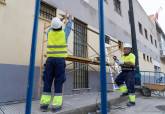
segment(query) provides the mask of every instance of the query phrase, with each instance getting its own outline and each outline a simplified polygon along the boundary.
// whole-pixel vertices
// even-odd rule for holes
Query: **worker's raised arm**
[[[46,31],[46,39],[48,39],[48,34],[52,28],[53,27],[49,27]]]
[[[72,29],[72,23],[73,25],[72,17],[70,15],[68,18],[68,22],[67,22],[64,30],[66,38],[67,42],[68,40],[68,38]]]

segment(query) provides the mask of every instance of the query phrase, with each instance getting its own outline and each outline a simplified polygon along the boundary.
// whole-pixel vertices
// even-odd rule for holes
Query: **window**
[[[152,35],[150,35],[151,42],[153,45],[153,39]]]
[[[152,64],[152,58],[150,56],[150,61]]]
[[[147,60],[149,63],[149,56],[147,54]]]
[[[143,59],[146,60],[146,57],[144,53],[143,54]]]
[[[120,0],[113,0],[114,5],[114,9],[120,16],[122,12],[121,11],[121,4]]]
[[[145,30],[144,28],[145,34],[146,39],[148,39],[148,34],[146,28]]]
[[[74,19],[74,56],[83,57],[85,58],[88,57],[87,40],[87,24],[84,23],[77,19]],[[74,63],[74,89],[84,88],[88,88],[88,64],[81,63],[75,62]]]
[[[52,20],[53,17],[56,17],[56,8],[55,8],[52,6],[44,2],[41,2],[40,15],[42,17],[49,20]]]
[[[157,49],[157,41],[155,39],[155,46]]]
[[[138,26],[139,24],[139,31],[143,36],[143,32],[142,25],[139,21]]]

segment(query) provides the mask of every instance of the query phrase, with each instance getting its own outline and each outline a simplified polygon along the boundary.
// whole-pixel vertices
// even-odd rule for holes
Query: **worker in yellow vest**
[[[67,56],[67,44],[66,33],[62,28],[63,23],[62,22],[59,17],[56,17],[52,19],[51,26],[51,30],[50,28],[47,34],[48,41],[47,42],[47,57],[43,79],[44,81],[43,92],[41,96],[40,103],[40,107],[41,111],[48,111],[50,106],[51,111],[55,112],[60,110],[62,108],[63,100],[62,91],[63,87],[63,83],[64,83],[66,79],[65,72],[66,62],[65,64],[65,59]],[[53,82],[54,80],[54,94],[52,98],[51,92]],[[51,100],[52,99],[52,102]],[[53,104],[50,104],[51,103]]]
[[[122,95],[120,96],[127,96],[128,94],[129,98],[129,103],[128,101],[127,106],[134,106],[135,104],[135,98],[136,100],[135,91],[135,86],[134,88],[135,84],[135,59],[136,59],[134,54],[132,52],[131,54],[132,46],[132,45],[128,43],[126,43],[123,45],[124,49],[124,55],[122,55],[121,60],[118,60],[116,56],[113,57],[114,61],[119,65],[121,66],[122,71],[117,77],[115,81],[118,86],[119,86],[120,92],[122,92]]]

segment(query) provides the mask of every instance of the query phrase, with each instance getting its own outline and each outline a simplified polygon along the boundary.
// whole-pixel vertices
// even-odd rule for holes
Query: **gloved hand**
[[[124,62],[117,59],[115,62],[119,65],[123,65],[124,63]]]
[[[113,56],[114,61],[118,60],[116,56]]]
[[[113,56],[114,61],[119,65],[123,65],[124,63],[124,62],[119,60],[116,56]]]

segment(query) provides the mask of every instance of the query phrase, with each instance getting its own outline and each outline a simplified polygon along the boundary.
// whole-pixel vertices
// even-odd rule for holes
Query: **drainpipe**
[[[133,50],[134,55],[135,53],[136,59],[136,72],[135,81],[136,85],[141,85],[141,77],[139,67],[139,59],[138,55],[137,42],[136,33],[135,24],[134,15],[133,4],[133,0],[129,0],[129,16],[131,31],[132,42]]]

